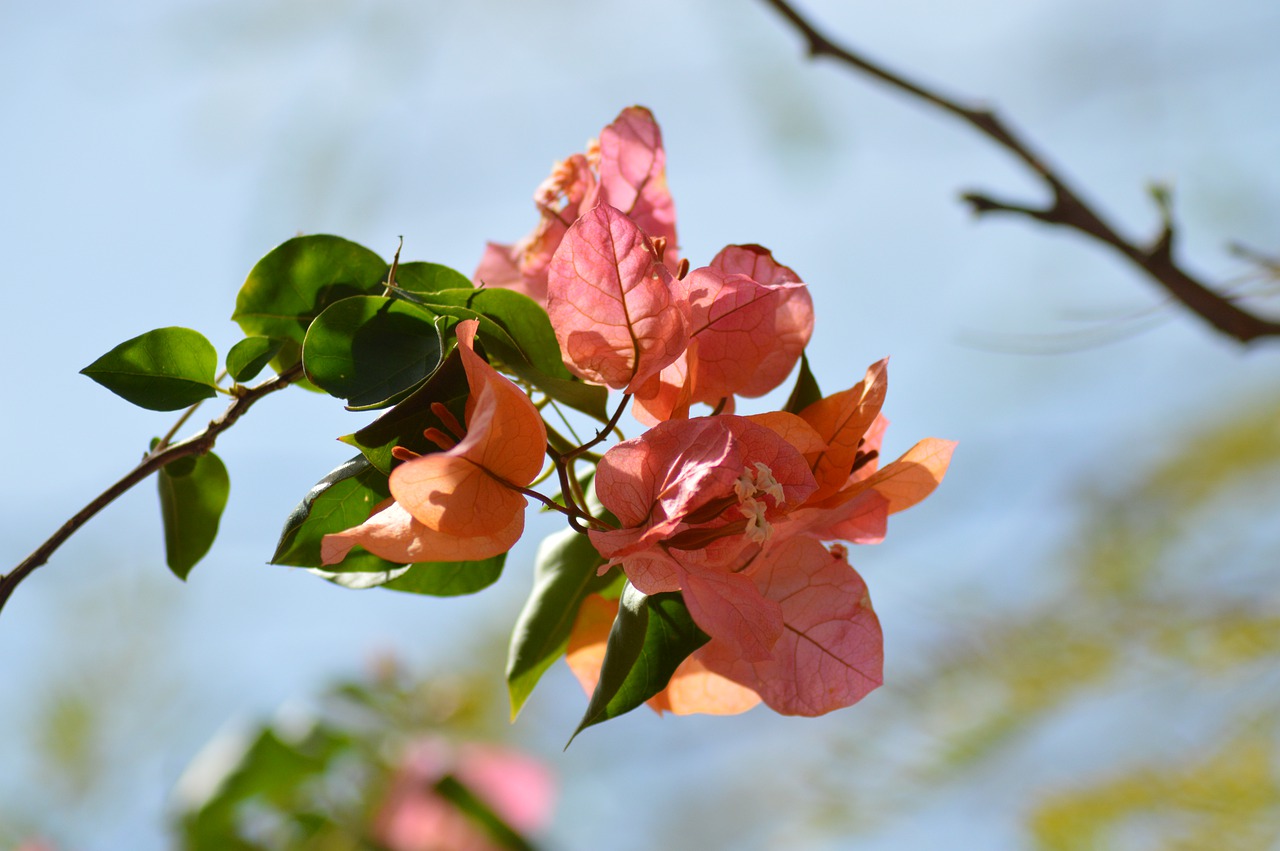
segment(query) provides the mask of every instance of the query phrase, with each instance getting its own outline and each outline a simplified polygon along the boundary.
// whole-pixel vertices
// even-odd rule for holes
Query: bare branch
[[[1263,338],[1280,337],[1280,323],[1251,313],[1185,270],[1173,259],[1173,231],[1166,204],[1161,204],[1163,229],[1147,248],[1124,237],[1006,123],[994,111],[965,104],[891,70],[885,66],[830,40],[786,0],[764,0],[804,37],[810,57],[826,57],[937,108],[965,122],[1018,160],[1044,184],[1053,202],[1045,207],[1000,201],[977,191],[963,196],[976,214],[1001,213],[1018,215],[1079,232],[1121,254],[1171,296],[1219,332],[1244,344]]]
[[[184,441],[168,446],[163,440],[133,469],[98,496],[65,523],[44,543],[10,572],[0,578],[0,611],[20,583],[38,568],[45,564],[57,549],[80,528],[114,500],[168,464],[185,457],[203,455],[211,451],[218,436],[233,425],[259,398],[284,388],[301,374],[302,365],[298,364],[267,381],[241,391],[223,413],[210,422],[204,430]],[[189,410],[179,422],[185,421]]]

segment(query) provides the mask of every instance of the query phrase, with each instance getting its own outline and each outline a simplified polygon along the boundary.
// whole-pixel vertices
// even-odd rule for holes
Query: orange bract
[[[527,396],[473,351],[478,322],[469,319],[457,325],[459,349],[471,392],[466,407],[466,435],[448,451],[424,455],[401,463],[390,475],[390,489],[395,503],[356,528],[325,536],[321,555],[327,565],[340,561],[356,543],[384,559],[404,563],[421,561],[476,560],[506,552],[522,534],[526,499],[516,488],[526,487],[541,471],[547,436],[540,414]]]

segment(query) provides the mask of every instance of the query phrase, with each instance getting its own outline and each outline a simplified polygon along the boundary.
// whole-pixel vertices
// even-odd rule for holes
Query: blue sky
[[[129,407],[76,372],[119,341],[165,324],[197,328],[224,352],[239,336],[229,317],[240,282],[259,256],[294,233],[336,232],[389,255],[402,234],[406,256],[472,269],[487,239],[511,241],[534,223],[530,194],[555,160],[577,150],[626,104],[649,105],[663,126],[684,254],[706,261],[726,242],[763,242],[811,284],[819,318],[810,356],[823,388],[849,387],[868,363],[891,354],[889,451],[930,435],[962,442],[944,489],[894,524],[884,546],[854,553],[886,626],[890,676],[935,636],[918,624],[957,599],[996,607],[1047,592],[1032,565],[1058,547],[1074,516],[1073,495],[1156,457],[1185,423],[1278,387],[1274,356],[1219,340],[1094,246],[1014,220],[973,221],[956,198],[965,188],[1036,199],[1038,190],[999,153],[958,125],[828,66],[802,61],[798,40],[760,3],[440,3],[268,0],[96,3],[72,1],[0,6],[0,243],[8,285],[0,332],[8,398],[0,417],[8,497],[0,522],[0,560],[12,565],[131,464],[170,419]],[[0,619],[0,716],[19,719],[0,739],[0,794],[16,797],[74,849],[161,848],[164,796],[195,750],[231,719],[265,714],[389,648],[417,664],[448,665],[463,636],[509,623],[527,590],[540,519],[512,556],[503,582],[472,600],[435,600],[334,588],[304,574],[265,565],[284,517],[309,486],[348,455],[333,439],[363,422],[330,400],[298,393],[267,400],[218,444],[233,482],[222,538],[183,587],[165,571],[153,489],[145,484],[103,513],[18,592]],[[913,75],[994,101],[1132,234],[1153,234],[1158,220],[1143,187],[1155,180],[1173,184],[1189,265],[1224,279],[1243,269],[1221,249],[1231,239],[1274,250],[1280,195],[1274,37],[1280,14],[1267,0],[1125,4],[1047,0],[946,6],[913,0],[891,5],[813,1],[805,6],[829,28]],[[812,723],[754,713],[732,720],[629,718],[583,736],[563,757],[556,742],[581,711],[577,689],[561,670],[544,685],[515,739],[553,758],[567,784],[558,842],[586,849],[634,807],[655,814],[685,807],[745,762],[773,766],[792,749],[821,754],[826,733],[859,727],[858,708]],[[26,735],[50,683],[77,678],[112,650],[102,630],[145,648],[115,700],[140,709],[172,686],[155,727],[122,720],[113,765],[125,791],[110,814],[55,815],[25,780],[33,764]],[[996,848],[1017,846],[1017,824],[1004,814],[944,799],[931,815],[868,847],[910,847],[962,825]],[[165,610],[152,626],[132,624],[142,598]],[[658,816],[628,847],[643,848],[664,829]],[[633,792],[605,795],[585,777],[605,777]],[[501,656],[473,660],[500,678]]]

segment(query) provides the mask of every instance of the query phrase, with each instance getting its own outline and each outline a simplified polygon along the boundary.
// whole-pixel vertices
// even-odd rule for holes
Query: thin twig
[[[80,528],[114,500],[168,464],[184,457],[204,455],[212,449],[218,436],[233,425],[258,399],[285,387],[302,373],[299,364],[256,386],[243,389],[220,416],[211,421],[205,429],[188,439],[172,445],[158,444],[155,450],[149,452],[137,466],[98,496],[65,523],[44,543],[6,575],[0,577],[0,612],[18,585],[38,568],[45,564],[57,549]]]
[[[1000,213],[1025,216],[1047,224],[1069,228],[1087,236],[1121,254],[1178,301],[1223,334],[1244,343],[1280,335],[1280,322],[1265,319],[1244,309],[1185,270],[1172,257],[1173,229],[1163,209],[1163,227],[1147,247],[1124,237],[1009,126],[991,109],[967,106],[839,44],[824,35],[787,0],[764,0],[804,37],[811,58],[828,57],[960,119],[997,144],[1037,176],[1050,192],[1051,203],[1038,206],[998,200],[984,193],[970,192],[963,196],[975,214]]]

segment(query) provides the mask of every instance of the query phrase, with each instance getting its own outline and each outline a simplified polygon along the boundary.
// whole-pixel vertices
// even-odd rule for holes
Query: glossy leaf
[[[429,428],[442,428],[446,425],[431,411],[432,404],[438,402],[445,405],[460,421],[469,390],[460,354],[455,348],[425,383],[369,425],[350,435],[343,436],[340,440],[360,450],[371,463],[386,475],[390,475],[393,459],[390,451],[398,445],[417,453],[438,451],[438,447],[425,439],[423,432]]]
[[[620,211],[603,203],[582,216],[569,230],[548,267],[548,311],[565,363],[573,373],[588,381],[631,392],[678,358],[688,342],[685,322],[671,295],[669,272],[659,263],[654,247],[642,230]]]
[[[185,579],[191,570],[208,552],[216,538],[220,519],[229,495],[229,477],[223,462],[213,452],[195,458],[189,469],[174,469],[172,464],[160,470],[158,484],[165,539],[167,565],[179,578]]]
[[[381,586],[388,589],[419,594],[446,597],[473,594],[494,584],[501,576],[506,557],[505,553],[482,560],[470,562],[457,561],[415,564]]]
[[[419,294],[432,293],[447,290],[472,290],[473,284],[465,275],[449,267],[440,264],[418,261],[400,263],[396,270],[395,288]]]
[[[607,390],[575,380],[561,361],[559,347],[544,309],[530,298],[513,290],[481,288],[473,290],[457,290],[423,293],[396,290],[402,297],[452,321],[478,320],[479,333],[486,351],[501,367],[539,389],[556,400],[603,422],[607,421]]]
[[[122,343],[83,369],[81,373],[134,404],[147,409],[165,411],[181,409],[217,394],[214,388],[218,360],[216,350],[204,336],[193,330],[179,327],[166,327],[147,332]]]
[[[619,716],[635,708],[664,689],[674,672],[687,657],[708,641],[708,636],[696,627],[678,592],[647,596],[629,585],[622,594],[618,616],[610,633],[600,677],[582,720],[570,740],[587,727]]]
[[[515,624],[509,649],[506,673],[513,721],[518,714],[544,672],[564,652],[581,602],[603,581],[596,572],[604,562],[587,538],[571,529],[565,529],[544,539],[537,552],[533,588]]]
[[[272,564],[308,567],[318,567],[322,564],[321,541],[325,534],[340,531],[363,522],[375,506],[389,497],[387,477],[360,455],[342,464],[314,485],[287,519],[275,552],[270,560]],[[351,554],[340,566],[330,567],[330,571],[353,572],[377,572],[400,568],[404,565],[391,564],[365,551]]]
[[[233,381],[241,383],[249,381],[256,377],[261,371],[280,351],[284,341],[264,337],[252,336],[237,342],[228,352],[226,358],[227,372]]]
[[[232,317],[248,335],[290,340],[301,343],[312,320],[331,304],[351,296],[381,294],[389,266],[374,251],[342,238],[329,235],[311,235],[290,239],[275,248],[255,264],[237,297],[236,309]]]
[[[439,333],[431,317],[411,304],[378,296],[363,296],[344,299],[329,306],[311,324],[303,345],[303,365],[308,379],[331,395],[348,400],[350,409],[365,409],[393,404],[433,373],[440,363],[442,346]]]
[[[471,320],[457,324],[458,347],[470,390],[465,413],[465,428],[455,421],[434,438],[444,449],[404,461],[392,471],[389,482],[395,502],[377,511],[359,526],[325,536],[321,552],[326,564],[338,563],[355,544],[384,558],[404,564],[430,560],[476,560],[507,552],[522,534],[526,497],[519,491],[536,477],[544,465],[546,434],[541,415],[525,393],[486,362],[473,348],[478,322]]]

